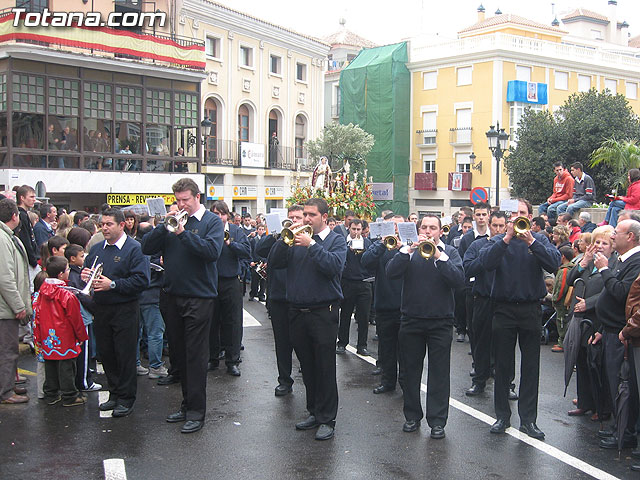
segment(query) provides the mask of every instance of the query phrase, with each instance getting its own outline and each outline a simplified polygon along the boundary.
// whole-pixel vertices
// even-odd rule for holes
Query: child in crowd
[[[81,316],[79,302],[73,294],[64,288],[69,275],[68,261],[63,257],[53,256],[48,259],[46,265],[47,278],[40,288],[36,303],[35,334],[38,347],[42,352],[45,364],[44,397],[49,406],[62,401],[63,406],[83,405],[86,401],[86,397],[78,392],[75,384],[76,366],[76,358],[82,349],[78,346],[88,338]]]
[[[46,269],[47,259],[54,256],[64,257],[64,251],[69,242],[67,238],[59,235],[56,235],[48,239],[47,243],[43,244],[41,248],[41,256],[40,260],[42,268]]]
[[[552,347],[552,352],[564,352],[563,343],[564,337],[567,327],[567,321],[569,316],[567,299],[570,299],[571,295],[569,294],[570,286],[567,281],[567,274],[574,265],[573,260],[575,255],[571,246],[564,246],[559,249],[562,256],[562,262],[556,274],[554,285],[552,302],[557,314],[556,318],[556,322],[558,333],[558,343]]]
[[[44,397],[43,389],[45,377],[44,363],[44,359],[42,352],[37,343],[34,343],[35,356],[37,363],[36,369],[37,389],[37,395],[39,399],[43,399]],[[39,290],[47,277],[46,271],[39,271],[34,278],[34,292],[32,296],[33,315],[32,322],[32,331],[35,331],[35,322],[37,301],[36,301],[39,295]]]
[[[80,303],[80,310],[84,325],[89,339],[81,345],[81,351],[76,360],[76,387],[82,391],[88,392],[101,390],[102,385],[92,380],[92,369],[95,370],[95,360],[92,360],[91,348],[93,333],[92,325],[93,321],[93,313],[95,305],[92,298],[88,295],[79,292],[75,294]],[[75,244],[69,244],[64,251],[65,258],[68,260],[70,269],[68,283],[70,286],[82,291],[86,284],[81,278],[81,272],[83,268],[85,253],[83,246]]]

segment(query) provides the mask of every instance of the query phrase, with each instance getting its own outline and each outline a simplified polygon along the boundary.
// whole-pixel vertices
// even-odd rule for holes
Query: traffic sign
[[[474,205],[481,202],[488,202],[488,192],[485,188],[481,187],[476,187],[471,190],[470,195],[470,200]]]

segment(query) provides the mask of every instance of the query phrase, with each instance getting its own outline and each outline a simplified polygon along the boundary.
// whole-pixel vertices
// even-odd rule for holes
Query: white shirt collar
[[[480,235],[484,235],[489,236],[489,230],[487,226],[485,234],[480,234],[476,227],[473,230],[474,234],[474,238],[478,238]]]
[[[123,232],[120,238],[116,241],[114,245],[120,250],[121,250],[126,241],[127,237],[126,233]],[[107,247],[109,244],[107,240],[105,240],[103,247],[103,249]]]
[[[191,215],[189,216],[194,217],[199,221],[201,221],[204,214],[206,210],[204,206],[205,205],[200,204],[200,206],[198,210]]]
[[[443,240],[439,240],[438,245],[437,243],[437,247],[441,248],[442,251],[446,250],[445,249],[445,244],[441,241]]]
[[[324,241],[329,233],[331,232],[331,229],[327,226],[325,226],[325,227],[322,231],[317,234],[322,241]]]
[[[624,254],[619,257],[619,259],[621,262],[625,262],[629,257],[636,253],[640,251],[640,246],[636,246],[631,249]]]
[[[581,183],[583,181],[585,176],[585,172],[583,172],[581,176],[581,177],[574,179],[579,183]]]

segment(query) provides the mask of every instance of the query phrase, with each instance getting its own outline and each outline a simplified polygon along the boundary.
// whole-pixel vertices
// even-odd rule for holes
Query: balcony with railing
[[[436,143],[437,129],[426,129],[421,130],[416,130],[416,143],[418,147],[435,147]]]
[[[464,127],[460,128],[450,128],[450,136],[449,143],[454,146],[463,146],[472,144],[471,137],[472,131],[472,127]]]
[[[315,167],[309,158],[305,147],[271,146],[267,144],[264,151],[267,153],[264,163],[260,168],[279,169],[295,171],[299,169],[302,171],[311,171]],[[205,150],[204,165],[240,167],[242,166],[241,143],[234,140],[221,140],[214,137],[208,137]]]
[[[134,31],[103,26],[98,28],[81,26],[74,22],[68,27],[60,28],[40,26],[36,27],[26,27],[21,19],[14,27],[15,14],[9,7],[0,10],[0,49],[5,46],[25,43],[45,49],[50,49],[60,52],[87,54],[100,57],[132,60],[138,62],[189,70],[202,71],[206,67],[204,42],[197,39],[168,34],[148,29]]]
[[[581,62],[587,64],[591,67],[614,67],[640,72],[640,59],[629,47],[628,51],[620,52],[624,48],[619,46],[610,46],[618,51],[614,52],[607,49],[605,45],[600,46],[572,44],[563,42],[555,42],[502,33],[494,33],[455,40],[448,42],[432,44],[421,43],[419,38],[411,42],[410,63],[417,63],[453,57],[461,55],[478,54],[496,51],[509,52],[519,56],[530,55],[547,59],[551,58],[559,62]]]
[[[414,190],[437,190],[437,176],[436,172],[430,172],[426,173],[416,172],[414,179]]]

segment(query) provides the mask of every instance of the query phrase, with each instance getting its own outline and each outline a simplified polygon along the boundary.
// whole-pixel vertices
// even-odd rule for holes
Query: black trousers
[[[185,411],[187,420],[201,421],[205,419],[206,407],[206,397],[207,363],[209,355],[209,346],[208,337],[214,306],[214,298],[201,298],[176,296],[167,294],[165,298],[163,316],[169,336],[173,341],[169,348],[174,351],[175,367],[180,378],[183,396],[181,410]]]
[[[357,348],[362,349],[367,347],[369,316],[372,294],[370,282],[343,280],[342,285],[343,299],[341,303],[339,332],[338,337],[338,344],[345,347],[349,342],[349,333],[351,321],[351,317],[355,309],[355,318],[358,328],[358,333]]]
[[[490,376],[491,370],[492,328],[493,313],[492,302],[490,298],[477,295],[473,300],[472,329],[474,341],[472,345],[472,350],[475,369],[475,375],[473,378],[473,383],[484,387]]]
[[[604,353],[604,371],[607,378],[611,403],[614,407],[615,413],[616,398],[619,382],[619,375],[622,364],[624,360],[624,345],[619,341],[618,334],[605,331],[602,337]],[[633,348],[627,348],[628,358],[630,366],[630,376],[629,380],[630,394],[629,416],[627,424],[625,428],[625,436],[630,435],[635,435],[636,430],[635,428],[638,417],[638,390],[634,365]]]
[[[110,394],[109,398],[126,407],[130,407],[135,403],[137,388],[136,355],[138,338],[139,308],[138,300],[129,302],[109,305],[98,305],[94,317],[93,327],[96,338],[96,343],[104,369]]]
[[[240,351],[243,333],[243,295],[241,281],[236,277],[226,278],[218,277],[218,296],[215,300],[215,304],[209,337],[209,360],[214,363],[218,362],[218,356],[222,346],[225,350],[225,364],[230,365],[238,365],[240,360]]]
[[[45,360],[45,379],[43,388],[44,396],[47,401],[57,398],[59,391],[64,403],[73,402],[78,395],[78,390],[75,385],[76,365],[76,358],[71,359],[57,360]]]
[[[289,317],[292,343],[301,366],[306,392],[306,402],[309,413],[315,416],[319,423],[334,425],[338,407],[338,394],[336,376],[336,367],[335,348],[338,329],[338,305],[334,305],[311,310],[290,308]]]
[[[495,356],[495,371],[494,404],[497,418],[509,421],[511,416],[511,410],[508,398],[509,389],[515,372],[515,346],[518,341],[521,354],[521,372],[518,408],[521,424],[536,422],[539,384],[540,356],[540,334],[541,322],[539,302],[515,303],[495,302],[494,307],[494,314],[492,327]]]
[[[379,340],[378,347],[378,365],[382,370],[381,385],[395,388],[398,377],[398,335],[400,327],[400,310],[395,311],[376,311],[376,326],[378,333]]]
[[[473,355],[474,344],[473,325],[473,311],[474,297],[472,293],[471,288],[465,288],[465,310],[466,328],[467,334],[469,338],[470,348]]]
[[[76,366],[75,385],[78,390],[85,390],[92,386],[94,382],[92,378],[91,369],[95,370],[95,360],[92,360],[90,349],[91,342],[88,340],[81,344],[81,353],[75,358]],[[86,325],[85,328],[89,336],[90,325]]]
[[[400,384],[403,390],[404,402],[404,413],[406,420],[421,420],[424,415],[420,400],[421,382],[425,356],[428,350],[426,409],[426,418],[430,427],[446,425],[448,416],[450,387],[450,365],[452,334],[452,319],[445,318],[437,319],[425,319],[402,317],[398,337],[398,343],[400,355]]]
[[[282,385],[291,386],[294,382],[291,376],[293,347],[290,336],[289,308],[289,304],[285,301],[270,300],[268,311],[271,321],[274,337],[276,358],[278,373],[278,383]]]
[[[466,303],[466,291],[465,287],[461,287],[454,290],[455,307],[454,308],[454,323],[456,330],[457,334],[467,334]]]
[[[176,356],[177,347],[175,345],[175,340],[172,336],[166,323],[168,312],[170,294],[161,289],[159,299],[159,307],[164,320],[165,320],[165,334],[167,341],[169,352],[169,363],[168,374],[175,377],[179,377],[179,373],[177,367],[178,362]]]
[[[259,276],[256,272],[254,268],[251,268],[251,284],[249,296],[250,298],[257,297],[260,299],[264,299],[265,295],[266,281]]]

